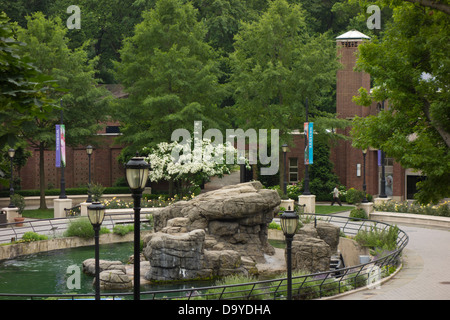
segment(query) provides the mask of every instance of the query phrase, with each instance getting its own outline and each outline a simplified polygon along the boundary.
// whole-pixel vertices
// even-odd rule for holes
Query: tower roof
[[[337,37],[336,40],[350,40],[365,39],[370,40],[370,37],[356,30],[351,30]]]

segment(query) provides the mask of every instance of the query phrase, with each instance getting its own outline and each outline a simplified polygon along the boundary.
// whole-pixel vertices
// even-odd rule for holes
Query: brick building
[[[343,34],[336,38],[337,46],[337,54],[343,67],[337,71],[336,104],[336,111],[339,118],[352,119],[356,116],[363,117],[376,114],[382,105],[375,103],[369,107],[358,106],[352,101],[352,97],[356,95],[362,86],[370,91],[370,75],[363,72],[358,72],[354,70],[358,45],[365,41],[370,41],[369,37],[357,31],[353,30]],[[331,160],[334,164],[334,169],[342,184],[349,188],[363,189],[364,169],[364,158],[362,150],[353,148],[350,141],[341,141],[331,151]],[[415,192],[415,182],[420,178],[417,174],[404,169],[391,158],[385,157],[385,188],[387,196],[399,200],[411,198]],[[366,190],[369,194],[376,195],[380,194],[381,175],[382,169],[380,161],[380,151],[373,149],[368,149],[366,155],[365,168]],[[294,134],[294,146],[287,154],[287,161],[289,176],[289,183],[295,183],[296,179],[301,180],[304,176],[303,154],[304,150],[304,134]],[[347,128],[343,133],[348,136],[351,128]]]

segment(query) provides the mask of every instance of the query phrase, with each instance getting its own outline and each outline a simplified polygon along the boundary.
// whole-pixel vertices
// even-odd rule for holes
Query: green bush
[[[27,242],[38,241],[43,240],[47,240],[48,238],[48,237],[44,235],[40,235],[34,232],[30,232],[32,231],[24,233],[22,237],[22,241]]]
[[[351,210],[350,213],[349,217],[351,218],[364,219],[368,219],[368,217],[365,211],[361,208],[355,208]]]
[[[11,199],[13,204],[18,208],[19,215],[20,214],[22,214],[24,210],[26,205],[25,206],[25,201],[23,196],[17,193],[13,195]]]
[[[78,237],[87,239],[89,238],[93,238],[95,234],[94,231],[93,227],[88,218],[81,217],[83,218],[77,218],[70,221],[69,224],[68,229],[65,231],[64,236],[67,237]],[[101,234],[110,233],[109,229],[102,227],[99,233]]]
[[[388,228],[381,230],[372,226],[369,231],[367,230],[360,230],[357,234],[354,239],[356,241],[362,246],[373,248],[379,248],[385,250],[395,250],[397,246],[397,242],[398,234],[399,230],[397,226],[392,226]]]
[[[364,197],[364,192],[353,188],[351,188],[347,191],[346,196],[346,200],[348,204],[356,204],[361,203]]]
[[[117,234],[123,236],[131,232],[134,232],[134,225],[130,224],[126,225],[118,225],[114,226],[113,231],[114,234]]]

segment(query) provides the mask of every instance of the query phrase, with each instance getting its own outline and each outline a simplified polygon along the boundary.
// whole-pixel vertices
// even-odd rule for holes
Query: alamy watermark
[[[173,148],[171,155],[174,163],[181,161],[181,151],[183,155],[190,154],[189,161],[196,163],[200,163],[204,160],[213,161],[219,164],[224,164],[224,158],[226,164],[235,164],[235,153],[227,150],[225,155],[222,153],[214,153],[215,147],[225,142],[237,147],[237,164],[246,164],[246,158],[249,164],[257,164],[258,160],[263,165],[268,165],[270,166],[261,168],[261,175],[275,175],[279,169],[279,129],[270,129],[270,144],[268,140],[268,129],[259,129],[258,132],[254,129],[249,129],[245,131],[242,129],[226,129],[225,138],[219,129],[208,129],[203,134],[202,121],[195,121],[194,125],[193,140],[190,132],[186,129],[176,129],[171,136],[172,141],[179,142],[179,148]],[[205,139],[210,140],[212,147],[203,150],[201,142]],[[194,142],[192,151],[192,140]],[[246,149],[248,145],[248,155]]]
[[[70,29],[81,29],[81,11],[78,5],[71,5],[67,8],[66,12],[68,13],[72,13],[72,15],[67,19],[66,24],[67,28]]]
[[[379,6],[375,5],[371,5],[367,8],[366,13],[371,13],[372,15],[368,18],[366,22],[367,28],[371,30],[376,29],[381,29],[381,11]]]

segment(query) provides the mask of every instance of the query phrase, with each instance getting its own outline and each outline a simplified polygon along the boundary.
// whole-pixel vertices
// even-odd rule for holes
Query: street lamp
[[[100,280],[99,273],[100,269],[99,262],[99,231],[105,215],[105,206],[99,202],[95,202],[88,206],[88,217],[94,229],[95,247],[95,299],[100,301]]]
[[[8,207],[10,208],[14,208],[15,206],[12,200],[13,196],[14,196],[13,179],[13,159],[15,155],[15,149],[10,148],[8,151],[8,154],[10,158],[10,172],[11,170],[10,177],[10,203]]]
[[[131,190],[134,203],[134,300],[140,300],[140,209],[142,193],[148,180],[150,165],[141,157],[135,156],[126,165],[126,175],[129,186]]]
[[[88,168],[89,166],[88,175],[88,199],[85,201],[88,203],[92,203],[91,185],[91,156],[93,151],[93,147],[90,145],[89,144],[86,148],[87,156],[88,154],[89,163]]]
[[[291,260],[292,252],[292,242],[298,226],[298,217],[295,211],[291,211],[289,206],[287,210],[282,214],[280,220],[281,228],[286,238],[287,248],[287,299],[290,300],[292,299],[292,264]]]
[[[284,172],[283,191],[286,196],[287,192],[287,185],[288,175],[286,159],[286,154],[288,150],[288,146],[287,144],[283,144],[282,147],[284,162]]]
[[[362,203],[368,203],[368,201],[366,195],[366,159],[367,149],[363,149],[363,183],[363,187],[364,197],[362,201]]]

